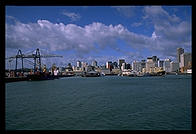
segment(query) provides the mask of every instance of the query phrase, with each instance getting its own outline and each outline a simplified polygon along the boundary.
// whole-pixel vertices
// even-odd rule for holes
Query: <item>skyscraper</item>
[[[181,58],[180,67],[183,67],[188,68],[189,64],[192,64],[192,57],[191,53],[185,53],[181,54],[180,58],[181,56],[180,60]]]
[[[93,60],[91,65],[95,67],[97,67],[97,61]]]
[[[169,59],[165,59],[164,62],[163,67],[164,71],[169,72],[171,71],[170,66],[170,64],[171,60]]]
[[[111,69],[112,65],[112,61],[108,61],[107,63],[106,61],[106,67],[107,69]]]
[[[135,61],[133,61],[132,64],[132,68],[134,71],[141,72],[142,70],[141,62]]]
[[[119,59],[118,62],[119,68],[121,68],[123,62],[124,64],[125,62],[125,60],[123,59]]]
[[[177,62],[180,63],[181,62],[180,55],[184,53],[184,49],[182,48],[177,48]]]
[[[77,64],[76,66],[79,68],[81,67],[81,61],[77,61],[76,65]]]
[[[172,61],[171,63],[170,61],[170,70],[171,72],[175,72],[179,70],[179,63],[177,62]]]

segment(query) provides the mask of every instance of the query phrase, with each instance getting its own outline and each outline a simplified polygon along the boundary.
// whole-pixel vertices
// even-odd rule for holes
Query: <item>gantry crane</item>
[[[36,67],[38,63],[40,73],[41,71],[41,58],[45,58],[56,57],[62,57],[64,56],[54,55],[41,55],[39,49],[40,48],[37,48],[35,54],[25,55],[21,53],[23,52],[19,49],[16,56],[14,56],[6,58],[7,60],[16,59],[15,70],[17,70],[18,58],[20,58],[22,62],[22,70],[24,69],[23,66],[24,68],[23,64],[23,60],[25,59],[32,58],[34,59],[34,64],[33,62],[34,68],[34,72],[36,71]]]

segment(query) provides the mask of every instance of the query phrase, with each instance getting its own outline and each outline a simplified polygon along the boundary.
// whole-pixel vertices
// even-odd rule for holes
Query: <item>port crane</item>
[[[21,59],[22,63],[22,72],[24,68],[24,60],[29,62],[30,63],[34,66],[34,72],[36,71],[36,67],[39,66],[39,70],[41,73],[41,58],[45,58],[56,57],[60,57],[62,58],[63,56],[49,54],[45,55],[41,55],[40,52],[39,48],[37,48],[35,52],[36,53],[30,54],[23,54],[21,50],[19,49],[16,56],[14,56],[6,58],[7,61],[8,59],[8,63],[9,62],[13,61],[14,58],[16,60],[15,67],[15,71],[17,70],[18,60],[19,59]],[[34,60],[33,64],[32,61],[26,59],[30,59],[30,58]]]

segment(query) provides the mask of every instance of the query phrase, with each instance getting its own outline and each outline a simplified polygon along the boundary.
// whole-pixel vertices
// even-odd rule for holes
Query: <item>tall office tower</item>
[[[85,62],[81,62],[81,67],[84,72],[85,68],[85,67],[89,64]]]
[[[118,68],[118,63],[117,62],[113,62],[112,66],[113,64],[113,68]]]
[[[122,70],[126,69],[126,64],[127,63],[123,62],[121,67],[121,71]]]
[[[106,67],[107,69],[111,69],[112,67],[112,61],[108,61],[107,63],[106,61]]]
[[[177,62],[172,61],[171,63],[170,61],[170,71],[173,72],[179,71],[179,63]]]
[[[125,63],[125,59],[119,59],[118,62],[119,69],[120,67],[121,69],[122,63]]]
[[[131,67],[132,69],[131,64],[126,64],[126,69],[131,69]]]
[[[153,62],[153,58],[152,57],[148,57],[147,59],[146,66],[146,72],[149,72],[151,68],[154,68],[155,67],[155,63]]]
[[[184,53],[180,55],[181,62],[180,63],[180,67],[190,68],[188,67],[191,66],[192,64],[192,57],[191,53]]]
[[[158,67],[162,67],[163,69],[163,65],[164,61],[160,60],[158,60]]]
[[[170,64],[171,60],[169,59],[165,59],[163,66],[164,71],[169,72],[171,71],[170,66]]]
[[[132,70],[133,70],[137,72],[141,72],[142,71],[141,62],[135,61],[133,61],[132,64]]]
[[[158,67],[158,62],[159,58],[158,60],[157,56],[152,56],[152,59],[155,65],[155,67]]]
[[[146,67],[146,60],[141,60],[141,67],[142,69]]]
[[[77,61],[76,64],[76,65],[79,69],[81,66],[81,61]]]
[[[180,63],[181,62],[180,55],[184,53],[184,49],[182,48],[177,48],[177,62]]]
[[[97,61],[93,60],[91,65],[95,67],[97,67]]]

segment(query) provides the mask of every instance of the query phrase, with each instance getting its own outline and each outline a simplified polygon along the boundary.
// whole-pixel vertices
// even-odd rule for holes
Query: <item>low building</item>
[[[116,75],[122,72],[121,71],[121,70],[117,68],[113,69],[112,68],[111,74],[116,74]]]
[[[111,73],[110,69],[104,68],[98,68],[94,70],[98,72],[101,74],[106,75],[110,75]]]

